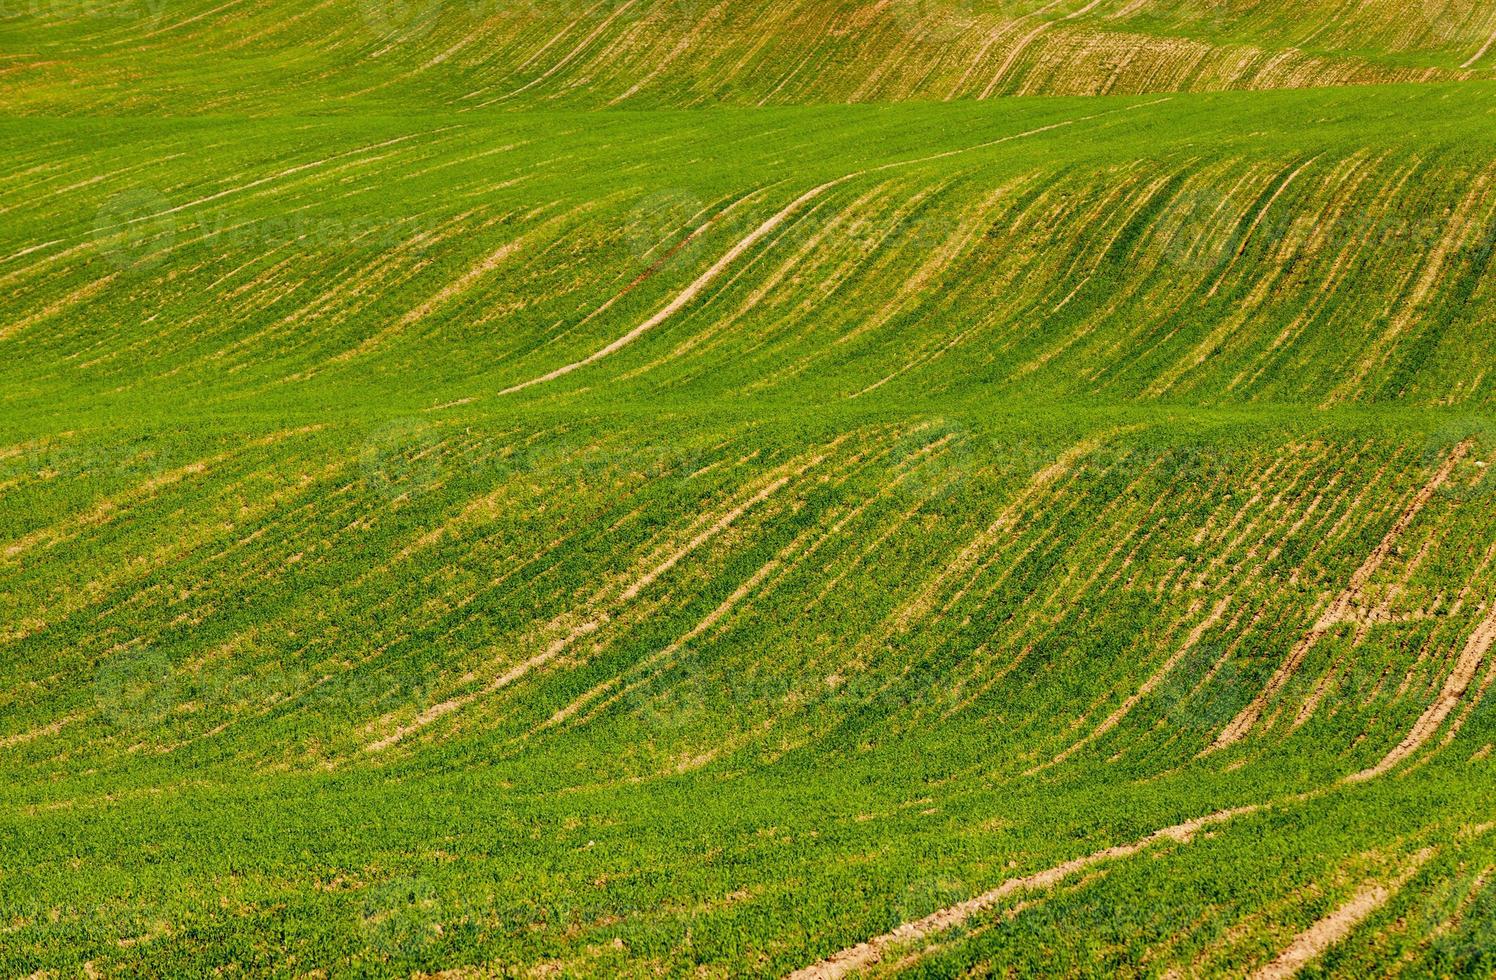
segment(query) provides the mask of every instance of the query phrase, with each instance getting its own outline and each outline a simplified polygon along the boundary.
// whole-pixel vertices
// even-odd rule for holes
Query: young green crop
[[[1397,4],[1249,4],[971,4],[682,6],[702,30],[671,34],[665,3],[499,12],[412,7],[368,36],[341,3],[294,11],[269,0],[221,14],[204,5],[105,20],[106,8],[38,8],[6,22],[27,51],[0,78],[7,100],[0,208],[0,975],[775,975],[811,971],[1113,975],[1488,975],[1496,966],[1490,927],[1496,606],[1493,87],[1465,63],[1491,35],[1476,12],[1411,21]],[[1133,67],[1100,74],[1097,51],[1145,37]],[[889,34],[902,22],[947,51],[934,63]],[[1422,84],[1290,89],[1291,85],[1417,78]],[[668,41],[681,49],[652,76],[638,67]],[[848,103],[982,93],[988,101]],[[1012,100],[999,94],[1131,92]]]

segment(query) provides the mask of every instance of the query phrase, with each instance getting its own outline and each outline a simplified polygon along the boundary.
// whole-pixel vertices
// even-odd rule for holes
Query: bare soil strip
[[[1391,884],[1371,883],[1365,886],[1348,902],[1298,935],[1273,961],[1253,974],[1253,980],[1286,980],[1296,975],[1304,966],[1344,939],[1365,919],[1389,900],[1435,853],[1431,848],[1419,852],[1405,870]]]
[[[1187,845],[1202,830],[1275,807],[1305,803],[1353,780],[1348,776],[1329,785],[1268,802],[1225,809],[1161,829],[1132,843],[1105,848],[1026,876],[1008,879],[990,891],[898,926],[888,932],[845,949],[814,964],[787,975],[786,980],[835,980],[878,963],[895,949],[957,927],[1016,893],[1049,888],[1078,872],[1107,861],[1133,856],[1165,840]],[[1256,974],[1253,978],[1287,977],[1349,933],[1351,929],[1394,894],[1433,855],[1432,849],[1417,853],[1409,867],[1390,886],[1373,886],[1299,936],[1274,961]],[[1367,907],[1367,894],[1379,889]],[[1289,972],[1267,972],[1290,966]]]
[[[1468,69],[1472,67],[1486,55],[1496,43],[1496,32],[1493,32],[1477,52],[1469,59],[1461,65],[1461,69]]]
[[[990,891],[935,912],[919,920],[902,924],[889,932],[841,951],[817,963],[788,974],[788,980],[837,980],[851,972],[869,967],[881,961],[892,947],[920,940],[932,934],[951,929],[1017,893],[1048,888],[1078,872],[1102,862],[1131,856],[1155,844],[1164,842],[1189,843],[1200,830],[1264,809],[1264,805],[1256,804],[1220,811],[1159,830],[1137,841],[1100,850],[1026,876],[1009,879]]]
[[[1013,66],[1037,38],[1058,24],[1084,16],[1101,3],[1101,0],[1093,0],[1089,4],[1056,20],[1045,22],[1036,27],[1009,51],[1006,58],[978,97],[980,100],[989,98]]]
[[[509,395],[559,378],[612,355],[673,316],[692,301],[740,256],[766,237],[803,206],[831,189],[861,176],[933,161],[994,146],[1122,112],[1145,108],[1168,101],[1164,98],[1055,123],[970,146],[903,161],[899,161],[849,173],[826,182],[804,193],[748,234],[659,311],[624,334],[586,357],[500,391],[499,395]]]
[[[1005,506],[988,526],[969,541],[955,559],[933,576],[921,590],[893,613],[890,634],[906,632],[915,623],[931,615],[940,592],[950,581],[975,569],[986,555],[990,554],[1003,535],[1011,526],[1031,499],[1112,438],[1120,434],[1136,430],[1139,426],[1133,425],[1107,431],[1093,438],[1082,440],[1064,451],[1056,460],[1035,473],[1021,491]]]
[[[1316,644],[1334,627],[1352,617],[1355,606],[1366,584],[1391,554],[1400,539],[1471,448],[1469,440],[1458,445],[1435,473],[1414,496],[1382,540],[1353,574],[1346,586],[1302,637],[1259,694],[1239,713],[1201,754],[1209,754],[1236,743],[1246,736],[1260,718],[1271,699],[1283,689]]]
[[[121,227],[154,220],[235,194],[342,159],[366,154],[385,147],[408,141],[417,137],[412,134],[398,137],[334,154],[318,160],[296,165],[246,183],[233,186],[181,204],[148,214],[135,216],[122,223]],[[449,126],[432,131],[432,135],[454,128]]]
[[[551,642],[539,653],[511,667],[482,688],[449,698],[427,708],[409,722],[365,747],[368,752],[383,751],[448,714],[507,687],[530,672],[554,659],[576,641],[596,631],[610,620],[612,616],[603,609]],[[696,535],[687,543],[628,586],[611,605],[622,606],[633,600],[646,588],[702,545],[728,528],[753,507],[766,500],[797,476],[802,475],[825,459],[826,454],[819,454],[792,472],[779,476]]]
[[[1496,604],[1473,632],[1440,693],[1420,717],[1402,741],[1374,766],[1348,777],[1348,781],[1360,782],[1382,774],[1410,756],[1430,740],[1453,710],[1463,699],[1496,639]]]
[[[1296,179],[1323,154],[1311,157],[1291,172],[1275,190],[1269,199],[1259,210],[1243,236],[1230,260],[1207,294],[1207,298],[1213,298],[1227,281],[1238,261],[1242,258],[1250,244],[1253,236],[1275,203]],[[1197,353],[1197,357],[1202,360],[1208,355]]]
[[[1390,319],[1387,327],[1371,343],[1364,345],[1360,357],[1344,380],[1332,390],[1323,405],[1328,406],[1339,402],[1356,400],[1363,396],[1366,380],[1378,367],[1384,364],[1391,351],[1426,311],[1426,305],[1442,280],[1446,268],[1474,234],[1479,234],[1489,218],[1491,170],[1487,169],[1471,179],[1469,191],[1443,223],[1443,231],[1436,245],[1427,251],[1421,273],[1406,293],[1399,289],[1399,299],[1386,309]]]

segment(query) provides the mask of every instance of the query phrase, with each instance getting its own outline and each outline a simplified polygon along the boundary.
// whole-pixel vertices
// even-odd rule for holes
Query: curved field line
[[[989,98],[1008,72],[1027,50],[1034,40],[1058,24],[1084,16],[1100,4],[1103,0],[1093,0],[1084,7],[1056,20],[1044,22],[1034,29],[1009,51],[1005,60],[977,98],[981,99]]]
[[[84,302],[114,282],[118,277],[119,273],[110,273],[97,279],[92,280],[68,294],[54,301],[42,309],[20,320],[7,324],[0,324],[0,341],[6,340],[36,324],[55,316],[74,306]]]
[[[1090,732],[1078,739],[1048,762],[1028,770],[1028,776],[1061,763],[1117,726],[1143,698],[1151,694],[1201,640],[1206,632],[1221,622],[1238,593],[1255,581],[1262,568],[1271,563],[1282,552],[1283,542],[1291,538],[1308,522],[1324,498],[1322,493],[1303,510],[1297,521],[1283,533],[1279,544],[1232,587],[1229,593],[1220,599],[1203,620],[1197,624],[1163,664],[1151,675],[1106,718]],[[1239,532],[1229,546],[1221,548],[1221,554],[1233,554],[1259,526],[1254,520]],[[1236,518],[1225,530],[1226,536],[1231,533],[1250,508],[1240,509]],[[1341,477],[1338,473],[1324,487],[1325,494],[1333,489]],[[1248,552],[1248,560],[1256,557],[1259,545],[1253,545]],[[1279,502],[1279,498],[1274,498],[1269,510]],[[1267,535],[1270,529],[1264,529],[1260,533]]]
[[[598,630],[612,618],[605,608],[551,642],[540,652],[513,666],[478,690],[455,696],[428,707],[408,723],[399,726],[391,733],[366,745],[365,752],[378,752],[390,747],[448,714],[506,687],[555,658],[574,642]],[[610,605],[620,607],[630,602],[658,579],[707,542],[727,529],[751,509],[776,493],[794,478],[802,475],[825,460],[829,456],[829,452],[822,452],[800,466],[775,478],[696,535],[689,541],[628,586]]]
[[[284,440],[321,431],[327,426],[319,423],[280,431],[245,442],[239,446],[152,476],[115,496],[101,498],[85,511],[69,515],[56,523],[38,528],[0,548],[0,561],[7,561],[40,545],[50,547],[87,529],[112,521],[120,512],[123,505],[150,498],[158,491],[207,473],[214,467],[242,455],[244,450],[270,446]]]
[[[855,174],[841,177],[821,185],[803,194],[747,235],[658,312],[615,340],[584,358],[527,381],[508,387],[498,394],[506,395],[556,379],[611,355],[669,318],[694,299],[738,257],[778,227],[801,206],[828,190],[851,179]]]
[[[844,530],[846,526],[918,469],[915,464],[904,470],[900,475],[843,515],[818,537],[812,539],[810,530],[797,537],[739,585],[737,589],[686,633],[672,641],[668,646],[631,665],[623,672],[596,685],[553,714],[548,720],[534,727],[525,737],[532,737],[563,723],[611,692],[618,691],[583,718],[583,722],[596,714],[599,708],[617,699],[622,692],[636,688],[644,680],[637,680],[620,689],[627,674],[644,672],[672,658],[691,642],[706,633],[732,612],[773,576],[775,580],[769,585],[771,590],[791,572]],[[949,434],[921,448],[914,456],[919,459],[949,443],[954,437]],[[874,461],[887,456],[888,449],[873,457]]]
[[[833,980],[880,962],[889,948],[954,928],[1017,892],[1045,888],[1098,863],[1135,854],[1165,839],[1188,844],[1200,829],[1275,806],[1305,802],[1340,787],[1365,782],[1386,773],[1425,743],[1464,695],[1484,656],[1496,641],[1496,609],[1492,610],[1471,636],[1461,660],[1437,701],[1413,727],[1408,736],[1375,767],[1342,777],[1332,783],[1278,800],[1223,810],[1162,829],[1132,843],[1099,850],[1027,876],[1009,879],[981,895],[939,910],[919,920],[904,923],[886,933],[850,947],[788,975],[788,980]],[[1353,927],[1388,899],[1432,854],[1427,850],[1416,856],[1412,867],[1384,894],[1375,885],[1297,937],[1276,959],[1253,976],[1262,979],[1290,977],[1308,961],[1345,937]]]
[[[1333,946],[1344,940],[1359,924],[1397,893],[1435,853],[1431,847],[1419,852],[1395,880],[1385,885],[1375,882],[1366,885],[1346,903],[1302,932],[1270,963],[1252,974],[1253,980],[1286,980],[1296,975],[1303,967]]]
[[[1464,70],[1472,67],[1486,55],[1496,43],[1496,30],[1491,35],[1474,55],[1460,66]]]
[[[1190,843],[1201,830],[1276,807],[1305,803],[1341,787],[1380,775],[1385,769],[1367,776],[1358,773],[1310,790],[1274,800],[1225,809],[1161,829],[1135,841],[1092,852],[1029,875],[1009,879],[983,894],[938,910],[918,920],[906,922],[881,935],[842,950],[818,962],[788,974],[785,980],[835,980],[879,963],[893,947],[914,942],[957,927],[1016,893],[1048,888],[1085,869],[1107,861],[1130,857],[1160,842]],[[1253,976],[1264,978],[1290,977],[1305,963],[1341,939],[1416,872],[1433,852],[1425,851],[1414,857],[1414,863],[1388,892],[1362,911],[1365,892],[1300,935],[1276,960]],[[1295,964],[1288,973],[1269,973],[1278,963],[1286,964],[1290,957]]]
[[[1484,620],[1476,627],[1439,694],[1419,718],[1403,740],[1375,765],[1350,777],[1349,781],[1363,781],[1384,773],[1415,752],[1429,741],[1455,707],[1462,701],[1496,639],[1496,604]]]
[[[544,346],[554,343],[567,334],[584,326],[613,307],[617,303],[653,277],[668,264],[669,260],[715,225],[721,222],[742,206],[775,185],[769,185],[748,192],[730,200],[727,204],[672,246],[647,268],[611,297],[572,326],[546,340]],[[507,390],[499,394],[508,394]]]
[[[64,727],[84,717],[80,714],[71,714],[56,719],[42,726],[17,733],[0,737],[0,750],[6,750],[21,745],[27,744],[38,739],[58,734]]]
[[[499,391],[500,396],[511,394],[558,378],[610,356],[673,316],[694,299],[739,257],[772,232],[804,205],[831,189],[861,176],[933,161],[994,146],[1119,113],[1154,106],[1170,100],[1162,98],[1147,102],[1055,123],[970,146],[868,168],[842,175],[807,191],[749,233],[659,311],[607,345],[581,359]]]
[[[336,153],[320,159],[295,165],[241,185],[232,186],[178,205],[148,214],[137,215],[121,223],[120,227],[127,226],[164,217],[241,192],[339,160],[355,156],[414,139],[423,134],[407,134],[376,143]],[[456,128],[452,125],[429,131],[430,136]]]
[[[1265,219],[1267,214],[1278,200],[1304,171],[1324,154],[1322,152],[1309,158],[1287,175],[1260,209],[1247,229],[1227,265],[1216,280],[1207,294],[1207,298],[1214,298],[1222,286],[1229,278],[1236,265],[1243,256],[1251,242],[1252,237]]]
[[[465,109],[464,111],[479,109],[508,100],[547,80],[573,61],[617,20],[621,16],[634,6],[637,0],[627,0],[565,56],[540,75],[523,85],[505,94]]]
[[[1108,430],[1092,438],[1081,440],[1065,450],[1057,459],[1032,475],[1022,490],[1002,508],[995,519],[985,528],[972,537],[952,561],[931,577],[915,595],[900,605],[890,616],[891,624],[887,635],[907,632],[914,623],[925,618],[933,611],[938,594],[954,577],[966,575],[978,567],[984,557],[992,552],[1002,534],[1010,528],[1035,495],[1064,475],[1093,452],[1114,438],[1141,428],[1138,424]]]
[[[739,603],[750,595],[804,543],[804,534],[771,559],[745,580],[724,600],[693,627],[666,647],[633,665],[631,669],[635,671],[646,670],[673,656],[692,641],[707,632],[736,608]],[[551,717],[527,733],[529,737],[560,725],[618,685],[622,678],[616,675],[586,691],[553,713]]]
[[[847,948],[819,962],[789,974],[787,980],[837,980],[851,972],[869,967],[881,961],[890,947],[919,940],[933,934],[954,928],[1016,893],[1048,888],[1078,872],[1100,863],[1134,855],[1154,844],[1166,841],[1189,843],[1202,829],[1262,810],[1273,804],[1250,804],[1241,807],[1226,809],[1161,829],[1133,842],[1096,851],[1026,876],[1011,878],[983,894],[937,911],[921,919],[905,923],[884,934]],[[1296,802],[1309,796],[1305,794],[1283,802]]]
[[[1153,692],[1188,653],[1193,650],[1207,631],[1219,623],[1235,596],[1227,594],[1210,611],[1192,630],[1171,656],[1109,715],[1091,731],[1060,752],[1047,763],[1030,770],[1030,774],[1060,764],[1076,752],[1100,738],[1119,724],[1141,700]]]
[[[452,301],[466,294],[482,279],[500,267],[525,247],[575,216],[582,208],[575,208],[542,223],[528,232],[499,246],[435,293],[408,311],[393,323],[363,339],[355,346],[336,355],[331,359],[333,363],[342,363],[367,353]]]
[[[1308,654],[1329,631],[1348,618],[1365,585],[1381,567],[1399,540],[1468,452],[1472,443],[1467,440],[1457,446],[1436,472],[1413,497],[1381,541],[1353,574],[1346,586],[1301,638],[1261,691],[1217,736],[1213,743],[1199,754],[1207,755],[1236,743],[1246,736],[1260,718],[1270,700],[1286,686]]]
[[[1406,293],[1400,287],[1396,300],[1387,306],[1388,325],[1367,344],[1345,378],[1328,393],[1321,408],[1360,397],[1368,377],[1384,363],[1398,342],[1425,312],[1425,308],[1445,277],[1445,271],[1465,247],[1472,234],[1478,235],[1490,224],[1490,185],[1493,178],[1493,169],[1489,167],[1471,180],[1468,191],[1444,222],[1438,242],[1426,251],[1417,280],[1409,280]]]

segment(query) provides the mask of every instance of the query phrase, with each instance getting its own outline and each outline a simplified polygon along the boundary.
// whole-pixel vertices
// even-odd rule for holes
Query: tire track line
[[[1358,925],[1395,895],[1435,853],[1434,848],[1425,848],[1413,857],[1412,861],[1392,882],[1385,884],[1374,882],[1364,886],[1348,901],[1301,933],[1270,963],[1252,974],[1253,980],[1288,980],[1314,959],[1349,936]]]
[[[996,887],[975,897],[937,911],[921,919],[905,923],[879,936],[847,948],[817,963],[788,974],[787,980],[838,980],[848,974],[878,964],[892,947],[916,941],[957,927],[1015,894],[1046,889],[1081,871],[1102,863],[1132,856],[1161,842],[1190,843],[1200,831],[1241,816],[1261,811],[1273,804],[1250,804],[1245,806],[1222,810],[1161,829],[1130,843],[1108,847],[1025,876],[1008,879]]]
[[[398,727],[391,733],[366,745],[365,751],[371,753],[383,751],[447,715],[509,686],[532,671],[552,661],[576,641],[594,633],[614,617],[604,608],[551,642],[540,652],[512,666],[480,689],[449,698],[425,709],[411,721]],[[733,508],[628,586],[608,605],[618,609],[625,606],[661,577],[703,545],[719,535],[755,506],[767,500],[795,478],[802,475],[825,460],[840,439],[797,468],[788,467],[747,499]]]
[[[1016,893],[1044,889],[1097,864],[1134,855],[1165,839],[1188,844],[1200,830],[1275,807],[1306,802],[1342,787],[1364,783],[1391,770],[1428,741],[1466,693],[1486,654],[1496,642],[1496,610],[1494,606],[1472,635],[1461,658],[1439,698],[1415,724],[1409,735],[1376,766],[1341,778],[1328,785],[1278,800],[1226,809],[1162,829],[1133,842],[1102,849],[1022,877],[1011,878],[987,892],[899,926],[879,936],[847,948],[812,965],[789,974],[787,980],[833,980],[879,963],[891,948],[957,927]],[[1277,959],[1254,975],[1263,979],[1293,976],[1302,966],[1339,941],[1399,889],[1433,854],[1425,849],[1392,886],[1370,886],[1348,903],[1301,934]],[[1431,482],[1422,489],[1397,524],[1403,526],[1442,483],[1469,445],[1461,444]]]
[[[1131,857],[1162,842],[1191,843],[1202,830],[1225,824],[1237,818],[1308,802],[1341,788],[1373,777],[1345,776],[1327,785],[1278,799],[1228,808],[1161,829],[1132,842],[1101,849],[1024,876],[1009,879],[981,895],[947,907],[838,952],[814,964],[788,974],[785,980],[836,980],[879,963],[890,950],[960,926],[1017,893],[1047,889],[1085,869],[1110,861]],[[1345,905],[1298,936],[1274,961],[1253,976],[1263,980],[1293,976],[1299,968],[1348,935],[1353,928],[1388,900],[1434,853],[1430,848],[1416,854],[1410,867],[1390,886],[1370,886]],[[1288,972],[1267,972],[1292,966]]]
[[[557,379],[612,355],[676,314],[693,300],[737,259],[780,226],[800,208],[836,187],[862,176],[929,162],[983,149],[1116,114],[1154,106],[1170,100],[1163,98],[1148,102],[1054,123],[967,147],[855,171],[823,183],[804,193],[753,230],[659,311],[607,345],[581,359],[502,390],[497,394],[504,396]]]
[[[1439,694],[1419,718],[1401,742],[1375,765],[1348,777],[1348,781],[1361,782],[1385,773],[1413,754],[1430,740],[1453,710],[1461,703],[1496,640],[1496,603],[1484,619],[1474,630]]]
[[[1461,69],[1468,69],[1472,67],[1484,57],[1496,44],[1496,30],[1491,35],[1474,55],[1461,65]]]
[[[1236,743],[1246,736],[1261,717],[1271,699],[1282,691],[1312,649],[1336,626],[1350,619],[1363,588],[1382,566],[1399,541],[1435,494],[1444,484],[1471,447],[1471,441],[1467,440],[1457,446],[1436,472],[1416,493],[1378,545],[1356,570],[1345,587],[1301,638],[1261,691],[1217,736],[1214,742],[1199,754],[1205,756]]]

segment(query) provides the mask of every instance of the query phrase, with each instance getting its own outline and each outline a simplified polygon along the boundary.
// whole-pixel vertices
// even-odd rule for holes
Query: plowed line
[[[935,912],[921,919],[903,924],[884,934],[841,951],[817,963],[788,974],[788,980],[837,980],[851,972],[869,967],[880,962],[891,947],[919,940],[933,934],[954,928],[1016,893],[1048,888],[1076,873],[1100,863],[1134,855],[1155,844],[1167,841],[1188,843],[1203,829],[1261,810],[1265,805],[1255,804],[1224,810],[1162,829],[1131,843],[1102,849],[1026,876],[1009,879],[985,893]]]
[[[1440,693],[1415,723],[1404,739],[1377,764],[1350,777],[1350,781],[1363,781],[1384,773],[1411,755],[1429,741],[1455,707],[1462,701],[1496,639],[1496,604],[1471,635],[1454,668],[1446,680]]]
[[[511,386],[499,392],[502,397],[558,378],[610,356],[673,316],[694,299],[739,257],[772,232],[804,205],[831,189],[861,176],[933,161],[983,149],[1110,115],[1160,104],[1168,99],[1158,100],[1059,122],[967,147],[938,153],[905,161],[900,161],[850,173],[826,182],[806,192],[752,231],[658,312],[604,347],[581,359],[534,378]]]
[[[1270,700],[1284,688],[1308,654],[1331,629],[1349,618],[1364,586],[1381,567],[1400,539],[1470,449],[1471,444],[1468,440],[1458,446],[1430,479],[1414,496],[1387,534],[1351,577],[1348,584],[1295,646],[1264,688],[1226,727],[1202,754],[1208,754],[1236,743],[1248,733],[1260,718]]]
[[[553,641],[541,652],[513,666],[480,689],[442,701],[426,709],[410,722],[397,728],[394,732],[367,745],[366,752],[377,752],[386,749],[448,714],[506,687],[555,658],[574,642],[596,631],[612,618],[608,612],[602,611]],[[824,460],[827,456],[821,453],[792,473],[786,473],[773,480],[744,502],[736,506],[626,588],[610,605],[621,606],[631,601],[663,575],[704,544],[724,531],[752,508],[766,500],[797,476],[801,475]]]
[[[1433,849],[1425,849],[1416,855],[1408,867],[1390,884],[1373,883],[1364,887],[1350,900],[1297,936],[1274,961],[1253,974],[1253,980],[1286,980],[1296,975],[1304,966],[1344,939],[1364,920],[1389,900],[1434,854]]]
[[[1496,43],[1496,32],[1493,32],[1477,52],[1469,59],[1461,65],[1461,69],[1467,69],[1472,67],[1486,55]]]

